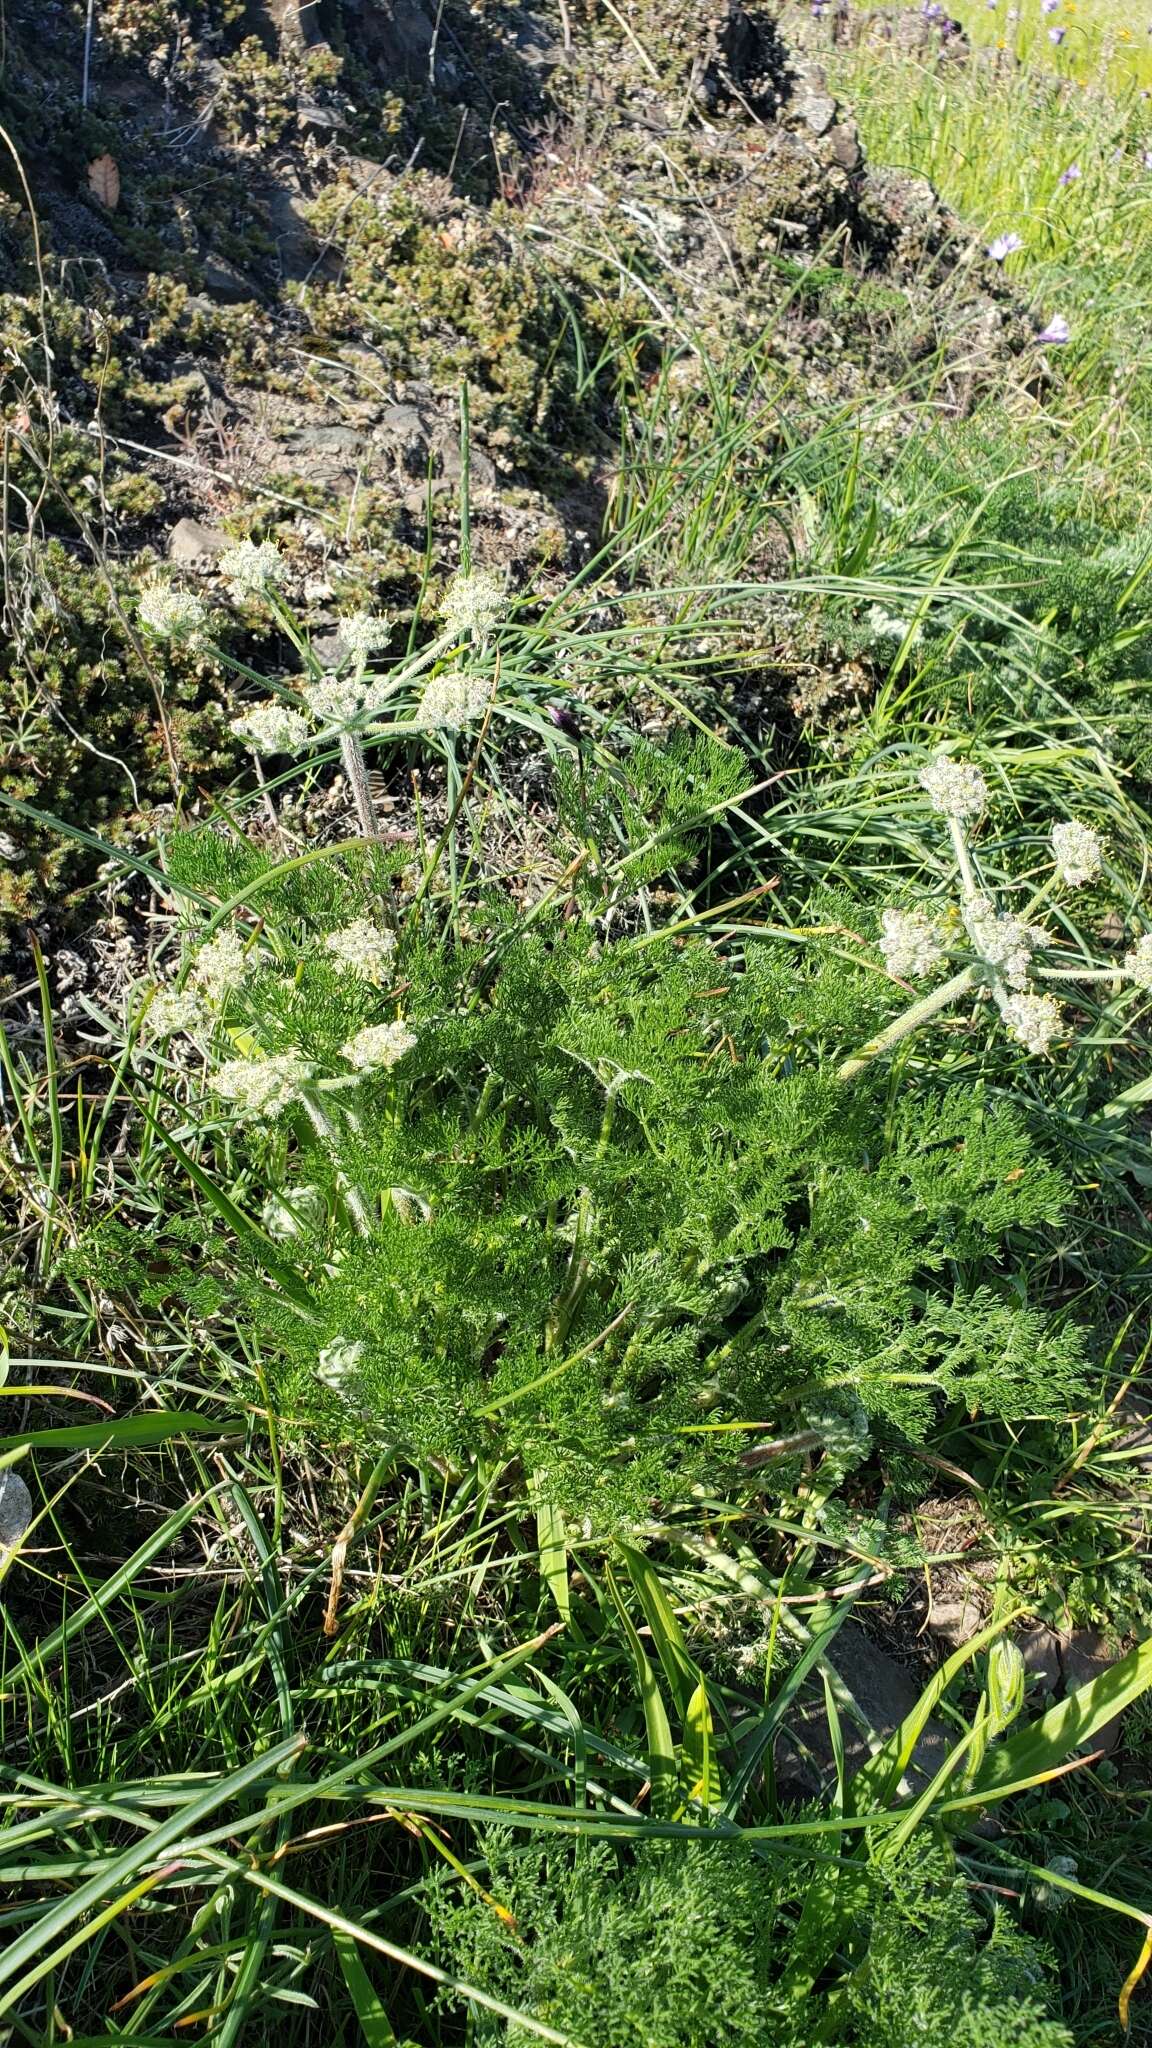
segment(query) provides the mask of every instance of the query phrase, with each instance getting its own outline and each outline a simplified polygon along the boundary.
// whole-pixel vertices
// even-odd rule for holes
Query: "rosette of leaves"
[[[497,903],[475,906],[464,942],[415,912],[402,927],[381,986],[342,971],[323,939],[364,909],[365,880],[329,865],[270,882],[250,848],[226,876],[221,841],[204,834],[173,850],[182,879],[218,896],[256,880],[266,943],[223,1014],[218,1056],[255,1044],[270,1055],[299,1050],[316,1076],[310,1096],[268,1124],[232,1123],[205,1070],[202,1112],[215,1150],[215,1179],[249,1215],[308,1193],[288,1238],[274,1245],[253,1223],[199,1266],[216,1273],[231,1315],[250,1322],[273,1361],[282,1411],[444,1471],[512,1467],[575,1522],[617,1529],[683,1501],[692,1485],[749,1484],[739,1458],[770,1434],[815,1433],[853,1399],[889,1437],[921,1438],[942,1400],[1012,1418],[1060,1413],[1086,1377],[1079,1333],[1038,1299],[1048,1229],[1059,1220],[1063,1183],[1011,1107],[968,1089],[892,1104],[881,1076],[846,1087],[832,1077],[837,1055],[874,1022],[872,981],[828,951],[723,953],[700,939],[602,942],[580,922],[517,926]],[[416,1042],[392,1067],[352,1072],[342,1047],[401,1013]],[[333,1390],[321,1360],[343,1362]]]

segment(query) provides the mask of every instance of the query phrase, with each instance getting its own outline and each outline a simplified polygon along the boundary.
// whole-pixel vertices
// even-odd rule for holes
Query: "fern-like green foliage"
[[[605,1845],[517,1847],[506,1833],[491,1832],[484,1841],[485,1889],[511,1919],[495,1912],[490,1901],[446,1879],[431,1891],[430,1914],[437,1953],[463,1980],[587,2048],[809,2048],[817,2043],[856,2048],[1071,2048],[1072,2036],[1048,2014],[1051,1964],[1043,1948],[997,1912],[982,1918],[944,1854],[917,1852],[881,1875],[852,1866],[852,1910],[845,1921],[837,1958],[811,1991],[790,1985],[787,1968],[812,1866],[762,1861],[738,1838],[702,1843],[650,1842],[625,1857]],[[527,2027],[474,2008],[473,2042],[527,2048],[535,2037]]]
[[[340,971],[323,937],[363,909],[387,878],[367,862],[318,864],[269,883],[263,856],[202,833],[173,850],[181,878],[222,899],[245,888],[266,924],[243,986],[228,995],[205,1066],[201,1117],[217,1131],[215,1177],[256,1216],[267,1197],[298,1288],[242,1234],[215,1268],[237,1314],[276,1352],[279,1398],[289,1417],[325,1417],[367,1447],[389,1445],[448,1470],[513,1464],[575,1523],[618,1529],[676,1504],[693,1484],[729,1489],[762,1432],[842,1428],[863,1409],[883,1431],[920,1438],[941,1400],[1014,1417],[1057,1414],[1085,1384],[1079,1332],[1027,1303],[1029,1265],[1061,1211],[1062,1183],[1012,1110],[970,1091],[893,1104],[882,1075],[847,1087],[833,1078],[834,1058],[872,1026],[875,981],[829,953],[724,955],[700,940],[604,943],[583,923],[514,928],[497,905],[476,916],[488,944],[445,939],[431,918],[408,917],[382,986]],[[213,1063],[238,1051],[304,1054],[316,1082],[274,1125],[234,1124],[212,1088]],[[395,1066],[359,1075],[342,1050],[358,1031],[401,1014],[416,1042]]]

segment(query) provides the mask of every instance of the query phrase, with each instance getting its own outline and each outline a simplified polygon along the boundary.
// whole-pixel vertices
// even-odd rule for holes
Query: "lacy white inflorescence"
[[[354,973],[373,982],[383,979],[397,942],[392,933],[377,926],[367,919],[358,919],[346,927],[326,936],[325,947],[334,956],[338,971]]]
[[[995,970],[1011,988],[1018,990],[1025,988],[1033,950],[1048,937],[1042,930],[1028,925],[1007,913],[998,913],[989,899],[977,895],[968,900],[962,911],[964,925],[974,950],[984,962]]]
[[[208,1012],[204,1003],[193,989],[166,988],[158,991],[149,1002],[142,1021],[142,1030],[148,1037],[167,1037],[177,1033],[193,1032],[208,1023]]]
[[[1141,936],[1136,945],[1125,957],[1123,965],[1126,974],[1137,986],[1148,989],[1152,987],[1152,932]]]
[[[467,574],[462,572],[453,577],[446,590],[441,607],[442,616],[447,630],[456,636],[469,631],[477,640],[484,641],[503,615],[507,604],[506,580],[498,572],[480,569]]]
[[[219,1005],[227,992],[241,985],[248,972],[247,950],[243,939],[235,929],[224,928],[199,949],[191,967],[189,979],[211,1005]]]
[[[888,908],[882,912],[880,947],[889,973],[902,979],[917,979],[931,974],[946,956],[940,929],[934,920],[923,911]]]
[[[276,545],[268,540],[257,544],[246,538],[222,555],[218,564],[219,573],[229,585],[231,597],[238,602],[251,593],[261,591],[284,580],[288,566]]]
[[[486,679],[450,672],[430,681],[410,722],[415,729],[443,728],[457,730],[481,720],[490,702],[490,689]]]
[[[1060,1035],[1063,1025],[1063,1014],[1058,1003],[1051,997],[1022,991],[1000,1001],[1001,1016],[1010,1035],[1034,1054],[1046,1053],[1053,1039]]]
[[[987,803],[987,788],[980,771],[969,763],[956,761],[946,753],[941,753],[920,772],[919,780],[936,810],[946,816],[960,820],[979,815]]]
[[[206,607],[199,597],[153,578],[141,590],[137,608],[140,621],[157,637],[188,640],[199,634],[208,616]]]
[[[362,1070],[393,1067],[416,1045],[417,1036],[404,1021],[399,1020],[383,1025],[365,1027],[342,1047],[343,1054],[352,1065]]]
[[[271,700],[253,708],[241,717],[231,722],[231,731],[245,742],[258,754],[294,753],[306,743],[310,735],[307,722],[301,714]]]
[[[272,1119],[300,1098],[301,1092],[314,1075],[313,1066],[299,1051],[291,1050],[280,1054],[232,1061],[221,1066],[212,1077],[217,1092],[234,1104],[239,1116],[265,1120]]]
[[[1051,832],[1050,843],[1058,877],[1067,886],[1075,888],[1095,880],[1101,872],[1103,851],[1099,836],[1093,829],[1075,821],[1055,824]]]
[[[371,654],[387,646],[391,630],[391,623],[387,616],[375,616],[361,612],[340,619],[338,623],[339,638],[346,652],[360,661],[366,660]]]

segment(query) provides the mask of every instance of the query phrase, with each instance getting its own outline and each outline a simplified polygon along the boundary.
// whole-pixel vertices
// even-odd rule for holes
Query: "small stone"
[[[258,288],[245,274],[227,260],[219,256],[208,254],[202,260],[201,267],[204,287],[213,299],[232,304],[249,303],[259,298]]]
[[[813,95],[796,103],[794,111],[811,131],[818,136],[824,135],[833,125],[836,119],[837,109],[836,101],[830,96]]]
[[[183,517],[173,526],[169,534],[167,545],[168,558],[175,564],[186,567],[204,566],[226,551],[232,543],[227,535],[219,529],[207,526],[192,517]]]
[[[0,1469],[0,1559],[19,1542],[33,1519],[33,1503],[31,1494],[24,1480],[11,1468]]]
[[[863,160],[863,152],[855,128],[845,124],[839,124],[829,131],[828,142],[833,160],[847,172],[853,172],[859,168]]]
[[[934,1634],[953,1648],[959,1648],[978,1633],[983,1624],[982,1609],[976,1600],[958,1592],[933,1601],[926,1624]]]

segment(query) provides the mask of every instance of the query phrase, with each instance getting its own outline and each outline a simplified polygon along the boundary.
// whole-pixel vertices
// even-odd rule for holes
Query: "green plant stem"
[[[338,1182],[350,1215],[361,1234],[370,1235],[373,1229],[373,1220],[370,1206],[364,1191],[355,1183],[338,1171]],[[337,1134],[332,1122],[313,1089],[305,1089],[301,1092],[301,1100],[317,1135],[324,1139],[330,1158],[338,1156]]]
[[[339,738],[342,764],[352,792],[361,834],[366,839],[379,839],[379,824],[372,797],[362,748],[359,739],[347,730]]]
[[[982,968],[979,963],[970,963],[956,975],[911,1007],[836,1069],[835,1079],[842,1082],[854,1079],[875,1059],[888,1053],[901,1041],[959,999],[975,986],[981,978]]]

